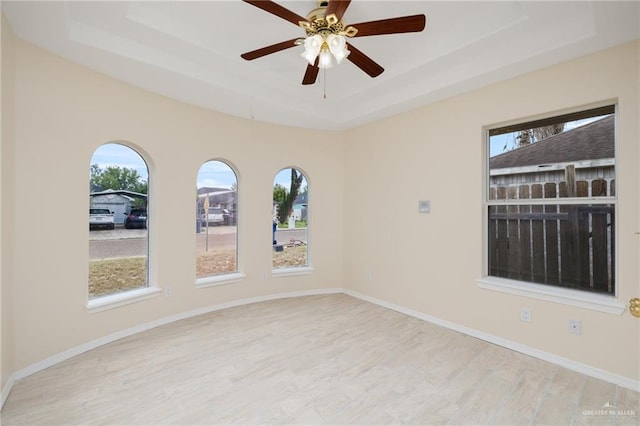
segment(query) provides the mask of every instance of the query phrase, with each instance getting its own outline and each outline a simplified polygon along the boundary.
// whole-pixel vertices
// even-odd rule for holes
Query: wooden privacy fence
[[[604,178],[590,181],[526,184],[515,186],[490,188],[489,200],[507,200],[504,205],[490,205],[488,234],[489,256],[489,275],[530,282],[540,283],[610,294],[615,293],[614,260],[614,225],[615,213],[613,204],[552,204],[560,198],[575,197],[579,198],[615,195],[615,182],[611,181],[610,188]],[[547,200],[551,203],[522,204],[521,200]],[[518,204],[509,205],[508,200],[519,200]]]

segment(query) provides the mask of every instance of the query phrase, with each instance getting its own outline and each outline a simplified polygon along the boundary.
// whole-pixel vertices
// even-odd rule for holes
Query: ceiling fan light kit
[[[328,1],[320,1],[318,7],[309,13],[306,21],[301,21],[297,24],[306,31],[307,36],[302,43],[305,49],[301,56],[307,60],[310,65],[314,66],[316,58],[319,58],[318,65],[319,69],[325,69],[330,68],[335,64],[340,64],[350,53],[347,46],[345,37],[354,37],[358,30],[351,26],[345,28],[343,21],[338,18],[335,13],[326,16],[326,10],[328,6]]]
[[[242,54],[241,57],[247,60],[251,60],[295,46],[301,45],[305,48],[301,55],[308,63],[302,83],[304,85],[315,84],[319,69],[327,69],[339,64],[346,58],[370,76],[375,77],[381,74],[384,70],[379,64],[347,42],[347,38],[378,35],[417,32],[424,30],[426,19],[425,14],[379,20],[350,25],[345,27],[342,17],[352,0],[320,0],[317,7],[308,14],[306,19],[270,0],[244,0],[245,2],[299,26],[306,31],[306,37],[281,42]]]
[[[335,63],[339,65],[346,56],[350,53],[346,46],[346,41],[345,36],[333,34],[324,35],[316,34],[306,38],[304,41],[304,51],[300,55],[307,60],[310,65],[314,65],[317,57],[319,58],[318,67],[321,69],[331,68]]]

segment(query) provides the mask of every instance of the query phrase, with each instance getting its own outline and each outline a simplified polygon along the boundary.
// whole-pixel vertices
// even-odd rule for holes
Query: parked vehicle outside
[[[211,207],[206,215],[203,214],[203,223],[210,225],[221,225],[225,223],[225,216],[224,218],[225,210],[218,207]]]
[[[110,229],[112,230],[115,229],[114,216],[112,212],[108,209],[102,208],[90,208],[89,213],[89,226],[90,230],[99,228]]]
[[[236,211],[234,210],[224,210],[224,221],[225,225],[235,225],[237,224],[237,220]]]
[[[134,229],[132,228],[147,229],[147,210],[144,208],[133,208],[127,215],[125,219],[124,225],[126,229]]]

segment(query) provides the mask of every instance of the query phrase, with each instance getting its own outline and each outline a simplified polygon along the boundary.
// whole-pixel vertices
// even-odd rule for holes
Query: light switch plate
[[[430,213],[430,200],[419,200],[418,205],[418,213]]]

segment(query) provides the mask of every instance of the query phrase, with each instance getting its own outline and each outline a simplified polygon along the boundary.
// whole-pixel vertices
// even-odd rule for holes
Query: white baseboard
[[[21,379],[45,369],[53,366],[73,357],[117,340],[134,335],[138,333],[181,320],[216,311],[233,307],[266,301],[296,297],[327,294],[344,293],[341,288],[328,289],[323,289],[282,293],[246,298],[205,307],[188,311],[129,328],[91,341],[45,359],[15,372],[4,387],[0,407],[1,409],[15,382]]]
[[[0,410],[4,405],[4,404],[8,397],[16,380],[15,378],[15,374],[12,374],[7,381],[2,390],[2,392],[0,398]]]
[[[560,366],[583,374],[609,382],[640,393],[640,381],[635,380],[584,364],[550,353],[496,336],[416,311],[378,299],[351,290],[345,289],[343,292],[348,295],[422,320],[501,346]]]
[[[91,341],[48,358],[24,368],[12,374],[3,388],[0,403],[0,411],[8,397],[15,382],[37,372],[58,364],[75,356],[104,345],[135,334],[180,320],[228,308],[266,301],[305,296],[342,293],[446,328],[528,355],[553,363],[565,368],[581,373],[636,391],[640,392],[640,382],[635,380],[580,363],[512,341],[416,311],[359,293],[348,289],[336,288],[280,293],[236,300],[188,311],[129,328]]]

